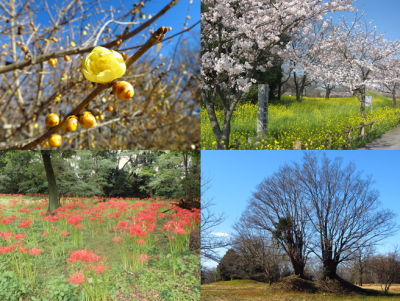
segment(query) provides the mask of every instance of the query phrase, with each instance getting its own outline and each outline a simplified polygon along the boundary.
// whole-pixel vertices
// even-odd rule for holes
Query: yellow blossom
[[[94,48],[90,54],[88,54],[81,64],[81,70],[84,76],[90,81],[99,83],[104,84],[108,83],[120,77],[125,73],[126,69],[125,62],[121,54],[113,50],[109,50],[100,46]]]

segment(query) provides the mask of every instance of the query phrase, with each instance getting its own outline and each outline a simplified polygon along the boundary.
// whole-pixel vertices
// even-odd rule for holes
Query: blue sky
[[[187,27],[190,27],[200,20],[200,0],[193,0],[189,12],[190,19],[186,19],[188,11],[190,0],[180,0],[177,4],[155,22],[157,28],[161,26],[172,27],[172,31],[167,33],[166,38],[183,30],[184,22],[188,23]],[[146,2],[143,12],[146,16],[146,21],[148,15],[155,15],[171,1],[164,0],[153,0]],[[133,8],[133,3],[138,3],[141,1],[104,0],[101,5],[103,9],[108,9],[111,5],[116,9],[120,8],[120,3],[125,3],[123,4],[127,11]],[[51,21],[46,11],[39,11],[36,16],[35,23],[41,23],[42,27],[51,24]],[[172,43],[168,42],[162,44],[160,51],[164,56],[170,54],[179,38],[178,36],[172,40]],[[200,41],[200,24],[199,24],[190,31],[184,34],[184,38],[188,38],[188,40],[195,39]],[[122,49],[126,47],[138,45],[136,41],[141,40],[140,35],[143,33],[148,34],[149,28],[140,33],[138,38],[133,38],[129,42],[122,44]],[[90,17],[87,23],[94,24],[96,20],[100,20],[101,15],[96,17],[98,18]],[[48,1],[50,8],[61,1],[52,1]],[[57,14],[53,8],[51,11],[54,18],[55,18]],[[93,9],[86,13],[88,15],[95,10]],[[80,22],[75,22],[74,25],[80,25]],[[113,29],[115,25],[110,25],[110,28]],[[126,14],[122,10],[120,14]],[[193,36],[192,32],[198,34]],[[117,11],[116,15],[120,15]]]
[[[203,200],[214,197],[214,204],[213,211],[217,213],[224,212],[229,218],[214,232],[232,233],[231,226],[240,216],[257,184],[277,170],[282,165],[293,161],[300,162],[303,155],[303,151],[241,151],[201,151],[201,165],[204,178],[212,178],[211,187],[202,198]],[[359,170],[364,170],[364,176],[371,174],[376,182],[373,188],[377,189],[380,193],[381,208],[388,208],[399,215],[396,222],[400,225],[400,195],[399,191],[400,181],[400,151],[326,151],[328,158],[344,157],[344,165],[353,160]],[[387,249],[390,249],[400,241],[400,232],[394,236],[383,241],[383,245],[378,247],[378,251],[383,252]],[[210,267],[217,264],[209,262]]]
[[[377,25],[377,32],[380,34],[386,32],[386,38],[389,40],[395,40],[400,39],[400,34],[398,20],[398,13],[400,10],[400,0],[357,0],[353,2],[353,6],[359,8],[359,14],[364,11],[366,13],[365,20],[374,20],[373,25]],[[333,14],[335,21],[340,16],[344,15],[348,20],[353,20],[355,12],[337,12]]]

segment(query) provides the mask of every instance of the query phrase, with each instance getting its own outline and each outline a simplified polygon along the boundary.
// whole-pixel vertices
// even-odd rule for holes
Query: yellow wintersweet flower
[[[125,62],[121,54],[113,50],[110,50],[100,46],[98,46],[93,49],[91,53],[87,55],[85,59],[81,63],[81,70],[85,78],[93,82],[104,84],[111,82],[116,79],[122,76],[126,71],[126,67]]]

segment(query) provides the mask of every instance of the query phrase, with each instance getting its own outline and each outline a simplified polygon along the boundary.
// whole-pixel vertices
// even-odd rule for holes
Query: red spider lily
[[[32,248],[29,252],[30,255],[35,256],[37,257],[41,252],[41,250],[37,248]]]
[[[30,249],[26,247],[22,247],[18,249],[18,252],[22,254],[27,252],[27,251]]]
[[[181,235],[187,234],[183,228],[178,226],[178,227],[175,228],[174,231],[176,234],[183,234]]]
[[[8,253],[15,250],[15,246],[7,246],[5,247],[0,247],[0,254],[3,254]]]
[[[85,277],[82,272],[77,273],[73,274],[69,280],[71,283],[76,284],[83,284],[85,281]]]
[[[159,216],[162,220],[165,216],[165,213],[160,213]]]
[[[18,226],[22,228],[26,228],[30,227],[30,226],[33,221],[32,219],[28,220],[21,221],[21,224]]]
[[[140,254],[139,258],[140,262],[143,262],[141,263],[148,261],[148,255],[146,254]]]
[[[45,238],[48,234],[48,230],[47,230],[42,234]]]
[[[0,232],[0,236],[5,240],[11,239],[14,235],[13,232]]]
[[[1,220],[1,223],[5,225],[7,225],[14,221],[17,217],[16,215],[12,215],[10,216],[5,218]]]
[[[83,250],[72,251],[70,256],[71,257],[66,260],[72,264],[74,264],[75,261],[83,261],[87,263],[96,262],[97,262],[101,260],[101,257],[92,252],[89,251],[85,249],[81,249]]]
[[[129,227],[130,233],[130,237],[138,236],[143,237],[147,237],[147,235],[148,233],[143,231],[140,226],[136,225],[132,223]]]
[[[14,240],[19,240],[23,238],[25,238],[25,234],[21,233],[22,234],[16,234],[14,238],[16,239]]]
[[[104,264],[97,264],[99,265],[95,266],[93,270],[97,273],[100,274],[104,273],[106,270],[106,266],[105,268]]]
[[[26,207],[22,207],[24,208],[17,210],[18,212],[30,214],[29,213],[32,211]]]
[[[60,233],[62,234],[60,235],[66,236],[70,234],[69,232],[65,231],[64,231]]]
[[[118,237],[114,237],[113,240],[113,242],[118,243],[120,243],[122,239],[119,235]]]
[[[138,244],[142,245],[146,242],[142,239],[139,239],[137,242]]]
[[[23,247],[24,242],[22,241],[16,241],[14,244],[15,247]]]
[[[78,215],[74,215],[69,219],[67,220],[67,224],[77,225],[83,218],[83,216],[79,214]]]

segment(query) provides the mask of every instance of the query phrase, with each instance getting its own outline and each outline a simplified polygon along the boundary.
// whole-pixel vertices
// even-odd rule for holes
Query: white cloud
[[[232,236],[226,233],[221,233],[219,232],[213,233],[214,232],[210,233],[216,236],[225,237],[230,237]]]

